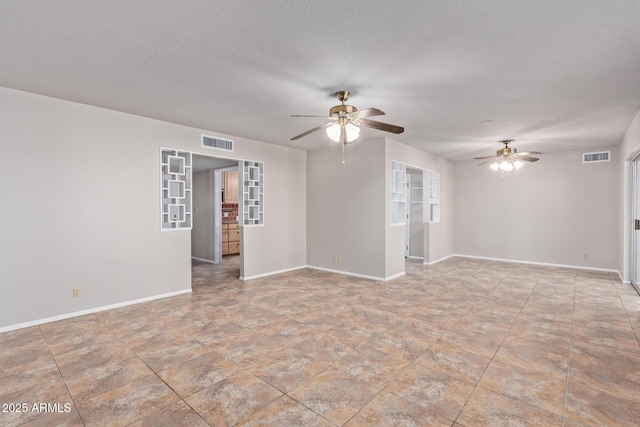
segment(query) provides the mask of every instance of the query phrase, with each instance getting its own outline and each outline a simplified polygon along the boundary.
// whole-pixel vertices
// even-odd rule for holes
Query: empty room
[[[0,4],[0,118],[2,233],[0,256],[0,426],[631,426],[640,418],[640,1],[399,1],[107,1],[101,2],[9,0]]]

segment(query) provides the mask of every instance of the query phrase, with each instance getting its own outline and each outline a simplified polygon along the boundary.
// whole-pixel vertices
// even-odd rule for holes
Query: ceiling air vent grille
[[[226,139],[204,135],[202,135],[202,147],[212,148],[225,151],[234,152],[234,141]]]
[[[583,153],[583,163],[587,163],[606,162],[610,161],[610,151],[605,151],[603,152]]]

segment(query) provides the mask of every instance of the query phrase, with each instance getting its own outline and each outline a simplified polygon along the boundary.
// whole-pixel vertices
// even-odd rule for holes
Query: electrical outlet
[[[589,258],[589,254],[585,253],[584,255],[583,253],[583,259],[586,260]]]
[[[338,254],[338,256],[336,256],[336,262],[339,263],[341,262],[341,258]]]
[[[73,292],[72,294],[73,298],[79,298],[81,294],[81,289],[79,288],[73,288]]]

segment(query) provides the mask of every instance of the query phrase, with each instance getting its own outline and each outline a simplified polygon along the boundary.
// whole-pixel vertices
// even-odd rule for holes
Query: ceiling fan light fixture
[[[507,160],[503,160],[500,164],[499,168],[503,171],[508,172],[514,169],[514,166],[511,162]]]
[[[347,138],[347,142],[351,142],[356,140],[359,136],[360,132],[360,128],[352,123],[348,123],[346,126]]]
[[[509,144],[514,140],[499,141],[506,146],[496,152],[496,156],[474,157],[474,160],[486,160],[478,165],[483,165],[487,163],[492,162],[489,166],[495,172],[501,171],[503,177],[508,176],[511,171],[520,169],[526,162],[537,162],[539,159],[531,155],[540,155],[544,153],[536,151],[518,153],[517,149],[509,147]]]
[[[336,142],[340,142],[340,136],[341,132],[340,127],[341,126],[336,123],[329,126],[326,129],[326,133],[328,137],[332,140]]]
[[[326,133],[328,137],[332,140],[336,142],[340,142],[341,134],[341,126],[339,123],[335,123],[330,126],[326,128]],[[351,123],[346,123],[345,128],[348,143],[355,141],[359,137],[360,131],[359,127]]]

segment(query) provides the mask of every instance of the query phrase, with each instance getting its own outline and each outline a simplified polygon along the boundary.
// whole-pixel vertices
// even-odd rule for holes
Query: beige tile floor
[[[237,259],[230,258],[222,268],[194,262],[193,293],[0,334],[0,404],[27,403],[26,413],[7,406],[0,414],[0,425],[175,426],[422,426],[543,426],[638,425],[640,417],[640,297],[613,274],[454,258],[429,267],[408,261],[406,276],[384,283],[310,270],[301,270],[242,283],[238,279]],[[59,404],[33,411],[33,403]]]

